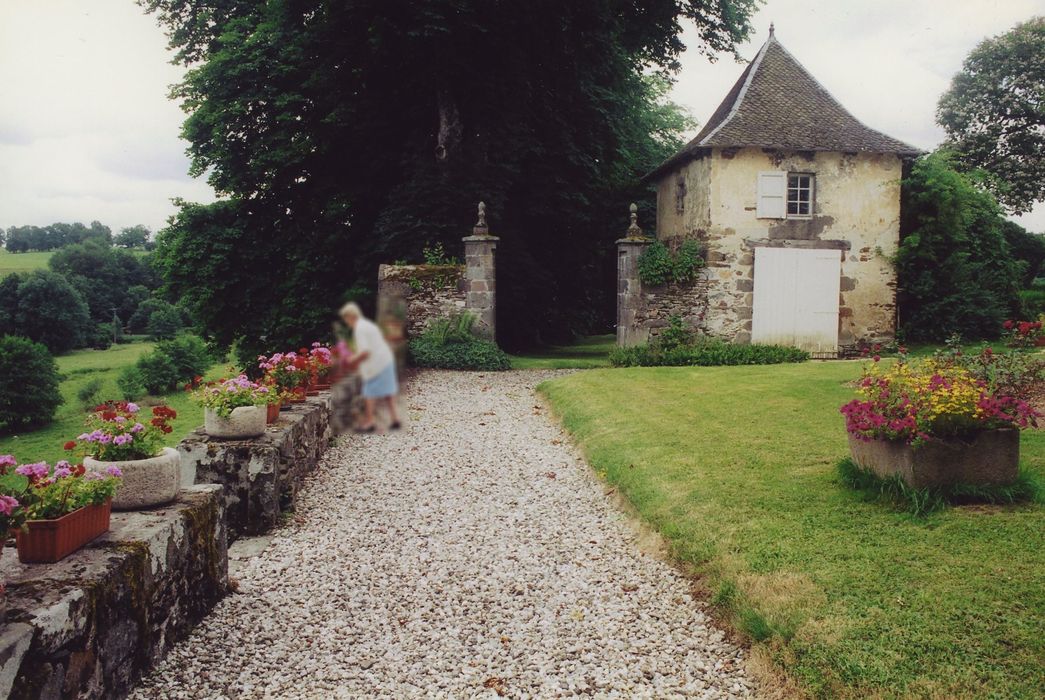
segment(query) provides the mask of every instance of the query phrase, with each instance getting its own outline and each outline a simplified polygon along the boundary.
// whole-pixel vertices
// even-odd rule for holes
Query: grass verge
[[[140,356],[154,345],[148,341],[113,346],[107,350],[86,350],[76,351],[56,358],[63,379],[59,388],[65,401],[58,409],[53,422],[37,430],[0,437],[0,454],[12,454],[22,462],[47,461],[52,463],[67,456],[62,447],[64,442],[82,432],[85,412],[77,396],[78,391],[96,378],[102,382],[95,401],[121,397],[116,381],[122,368],[134,364]],[[167,436],[169,445],[173,446],[189,432],[203,423],[203,409],[191,401],[185,392],[176,392],[162,397],[147,397],[138,402],[144,405],[166,404],[178,412],[178,418],[173,422],[174,432]],[[216,365],[208,376],[213,378],[221,369],[222,365]]]
[[[952,507],[918,517],[881,506],[843,484],[837,472],[838,459],[848,452],[840,405],[851,397],[849,383],[860,373],[858,363],[807,363],[799,365],[695,368],[637,368],[580,372],[540,386],[591,462],[669,542],[673,556],[703,578],[718,611],[753,642],[759,656],[767,658],[815,698],[1039,697],[1045,665],[1045,588],[1040,584],[1045,562],[1043,503]],[[1036,480],[1045,474],[1045,431],[1022,435],[1022,469]]]
[[[610,366],[609,355],[616,345],[615,335],[606,335],[590,336],[579,339],[576,343],[565,346],[553,346],[536,353],[523,355],[509,355],[512,369],[590,369]]]
[[[0,279],[15,272],[27,272],[39,269],[47,269],[52,252],[38,252],[12,253],[0,249]]]

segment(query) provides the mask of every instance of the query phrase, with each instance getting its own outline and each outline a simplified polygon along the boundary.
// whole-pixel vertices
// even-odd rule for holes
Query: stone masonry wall
[[[671,283],[657,287],[643,287],[641,302],[636,310],[634,324],[643,330],[648,340],[655,339],[668,324],[671,316],[679,316],[688,327],[699,332],[705,332],[704,325],[708,302],[708,277],[703,270],[697,280],[684,284]]]
[[[293,507],[297,492],[306,475],[314,470],[330,442],[330,392],[322,392],[319,396],[309,398],[303,403],[285,406],[277,422],[269,426],[263,436],[246,440],[222,440],[209,437],[200,427],[179,443],[178,450],[182,458],[182,483],[216,483],[222,486],[223,503],[227,513],[230,540],[243,535],[267,532],[279,523],[282,512]]]
[[[0,697],[33,700],[124,698],[144,671],[158,662],[175,642],[184,637],[227,591],[227,537],[220,486],[202,485],[182,490],[175,502],[140,512],[113,513],[110,531],[55,564],[20,564],[14,548],[6,548],[0,561],[0,574],[7,583],[7,623],[0,626]]]
[[[465,310],[468,287],[464,265],[380,265],[378,271],[378,320],[394,318],[405,324],[405,330],[408,337],[415,337],[424,331],[432,320]]]

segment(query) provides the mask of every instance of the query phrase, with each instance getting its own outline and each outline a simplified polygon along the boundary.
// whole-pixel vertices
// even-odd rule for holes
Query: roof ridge
[[[727,116],[717,125],[702,139],[698,145],[703,145],[721,129],[728,124],[737,113],[765,55],[771,42],[776,41],[772,32],[767,40],[760,49],[757,55],[751,62],[743,85]]]

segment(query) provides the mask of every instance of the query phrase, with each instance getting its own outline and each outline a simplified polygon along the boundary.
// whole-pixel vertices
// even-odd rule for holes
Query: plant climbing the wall
[[[654,241],[638,258],[638,270],[640,279],[645,286],[658,286],[673,282],[680,284],[691,282],[705,263],[696,240],[685,240],[674,253],[662,241]]]

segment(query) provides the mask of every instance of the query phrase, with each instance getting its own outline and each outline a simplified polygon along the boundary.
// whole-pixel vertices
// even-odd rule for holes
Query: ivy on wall
[[[673,282],[681,284],[691,282],[705,263],[701,256],[699,244],[693,240],[685,240],[674,253],[660,241],[653,242],[638,258],[638,270],[640,279],[645,286],[658,286]]]

